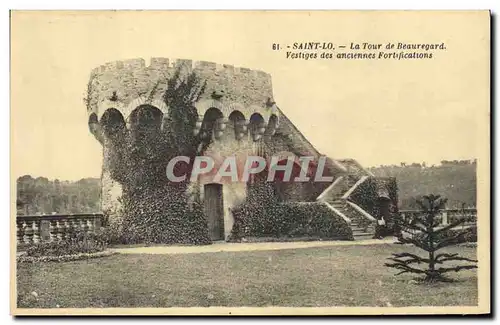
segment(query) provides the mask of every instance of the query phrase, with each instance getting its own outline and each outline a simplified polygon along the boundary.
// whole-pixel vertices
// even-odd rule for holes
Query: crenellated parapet
[[[129,190],[145,179],[160,179],[164,176],[155,173],[165,168],[155,168],[164,161],[158,157],[167,157],[166,151],[173,149],[169,146],[171,121],[167,118],[174,107],[168,107],[164,97],[168,86],[178,72],[181,79],[195,74],[203,91],[192,107],[198,115],[197,122],[187,130],[196,136],[199,141],[197,148],[207,155],[220,155],[239,154],[243,156],[257,154],[265,137],[274,135],[279,121],[279,110],[273,100],[271,76],[265,72],[204,61],[174,60],[163,58],[152,58],[147,66],[145,59],[134,59],[107,63],[94,69],[88,83],[86,98],[89,129],[103,146],[102,193],[102,209],[112,222],[119,219],[122,212],[122,195],[127,195]],[[237,189],[226,185],[225,202],[236,202],[235,196],[227,193]],[[240,190],[245,191],[245,185]]]
[[[199,118],[194,133],[203,135],[203,124],[207,119],[207,113],[211,114],[214,109],[219,110],[216,115],[218,125],[223,125],[229,122],[238,122],[236,127],[243,135],[250,126],[258,134],[257,139],[264,135],[266,127],[270,124],[276,128],[278,121],[278,111],[273,101],[271,76],[265,72],[204,61],[179,60],[172,60],[165,58],[152,58],[147,66],[145,59],[138,59],[110,62],[95,68],[92,72],[87,91],[87,107],[90,131],[101,141],[102,136],[103,116],[112,110],[114,115],[119,112],[125,125],[129,127],[135,110],[145,105],[153,107],[161,112],[161,118],[168,116],[169,109],[163,99],[168,80],[179,70],[182,76],[194,72],[205,85],[205,89],[199,100],[195,105]]]

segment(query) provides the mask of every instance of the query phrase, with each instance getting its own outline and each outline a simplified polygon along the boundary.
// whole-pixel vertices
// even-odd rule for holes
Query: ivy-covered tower
[[[212,157],[219,165],[224,157],[235,156],[238,161],[244,161],[248,155],[289,157],[314,156],[313,167],[317,163],[321,155],[290,121],[274,101],[270,75],[265,72],[202,61],[174,60],[163,58],[152,58],[148,65],[142,58],[108,63],[93,69],[87,88],[86,101],[90,131],[103,146],[102,195],[102,209],[112,224],[142,220],[127,231],[133,232],[142,227],[152,241],[189,242],[195,228],[201,232],[206,231],[212,240],[227,240],[233,226],[232,209],[244,201],[255,180],[248,182],[235,182],[201,177],[193,182],[172,183],[166,176],[166,166],[171,158],[181,155],[191,157],[203,155]],[[373,201],[379,198],[374,191],[368,205],[362,199],[362,207],[348,200],[373,176],[353,160],[336,160],[328,158],[323,175],[333,177],[331,183],[275,183],[275,194],[285,201],[323,202],[336,215],[352,225],[373,223]],[[187,164],[176,169],[177,173],[189,173],[191,166]],[[197,203],[204,212],[198,217]]]

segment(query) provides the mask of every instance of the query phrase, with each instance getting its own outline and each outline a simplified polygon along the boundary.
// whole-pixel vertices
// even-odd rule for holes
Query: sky
[[[273,13],[217,12],[13,12],[11,24],[11,165],[13,178],[26,174],[69,180],[101,176],[102,148],[88,130],[86,108],[83,101],[86,84],[92,69],[107,62],[133,58],[163,57],[210,61],[266,71],[272,75],[274,98],[280,108],[319,151],[333,158],[355,158],[366,167],[405,162],[425,162],[429,165],[445,160],[477,158],[479,135],[489,109],[489,25],[484,13],[401,13],[351,12]],[[353,43],[446,43],[447,50],[435,52],[432,60],[316,60],[286,59],[286,50],[272,51],[272,43],[287,44],[312,41],[349,45]]]

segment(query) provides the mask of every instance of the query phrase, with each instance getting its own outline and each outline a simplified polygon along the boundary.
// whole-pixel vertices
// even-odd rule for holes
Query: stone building
[[[121,196],[124,182],[113,175],[113,153],[120,144],[120,138],[141,128],[141,123],[155,124],[157,133],[167,132],[164,121],[168,118],[169,109],[162,97],[167,88],[167,80],[180,70],[185,74],[193,73],[206,83],[204,90],[194,105],[199,119],[190,131],[204,142],[202,155],[218,158],[233,156],[242,161],[249,155],[266,157],[277,156],[296,161],[294,167],[299,166],[298,158],[305,156],[314,157],[311,165],[315,168],[320,161],[321,155],[293,124],[273,100],[271,76],[265,72],[201,61],[195,62],[188,60],[171,60],[164,58],[152,58],[148,65],[142,58],[108,63],[93,69],[87,91],[88,122],[90,130],[103,146],[102,195],[102,210],[112,218],[120,218]],[[339,159],[327,158],[323,175],[332,177],[331,182],[281,182],[277,179],[273,185],[277,196],[284,201],[307,202],[320,202],[328,207],[331,213],[341,217],[352,227],[355,238],[373,236],[373,224],[380,210],[378,204],[385,198],[392,202],[397,202],[396,194],[389,195],[389,188],[353,159]],[[190,185],[190,190],[199,190],[207,215],[212,240],[227,240],[233,226],[232,208],[243,202],[255,179],[248,182],[220,180],[214,183],[213,178],[201,177]],[[369,199],[358,204],[350,197],[356,197],[360,189],[371,181],[375,183],[376,188]],[[141,166],[129,166],[130,173]],[[153,117],[149,121],[145,116]]]

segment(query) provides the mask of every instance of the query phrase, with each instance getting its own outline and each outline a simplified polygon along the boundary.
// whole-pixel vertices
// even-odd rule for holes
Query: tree
[[[33,178],[28,175],[17,178],[17,199],[22,208],[24,214],[53,213],[51,212],[66,213],[94,213],[100,211],[100,180],[91,178],[83,179],[76,182],[61,181],[57,180],[51,181],[44,177]]]
[[[417,201],[422,212],[411,219],[399,219],[400,227],[404,230],[417,232],[417,235],[407,238],[400,237],[399,242],[412,244],[428,253],[428,257],[422,257],[412,253],[405,252],[391,254],[394,256],[389,258],[394,263],[384,263],[387,266],[401,271],[395,275],[406,273],[413,273],[426,276],[422,280],[426,282],[445,281],[451,281],[444,274],[452,271],[456,272],[467,269],[474,269],[478,267],[474,264],[469,264],[446,267],[443,266],[445,262],[455,261],[477,263],[477,260],[473,260],[468,258],[458,256],[458,253],[453,254],[443,253],[437,254],[437,251],[445,247],[457,244],[465,236],[465,231],[449,232],[455,227],[465,222],[465,219],[461,219],[441,228],[441,211],[445,206],[447,200],[437,195],[428,195]],[[418,268],[410,265],[419,264],[425,263],[427,268]]]

